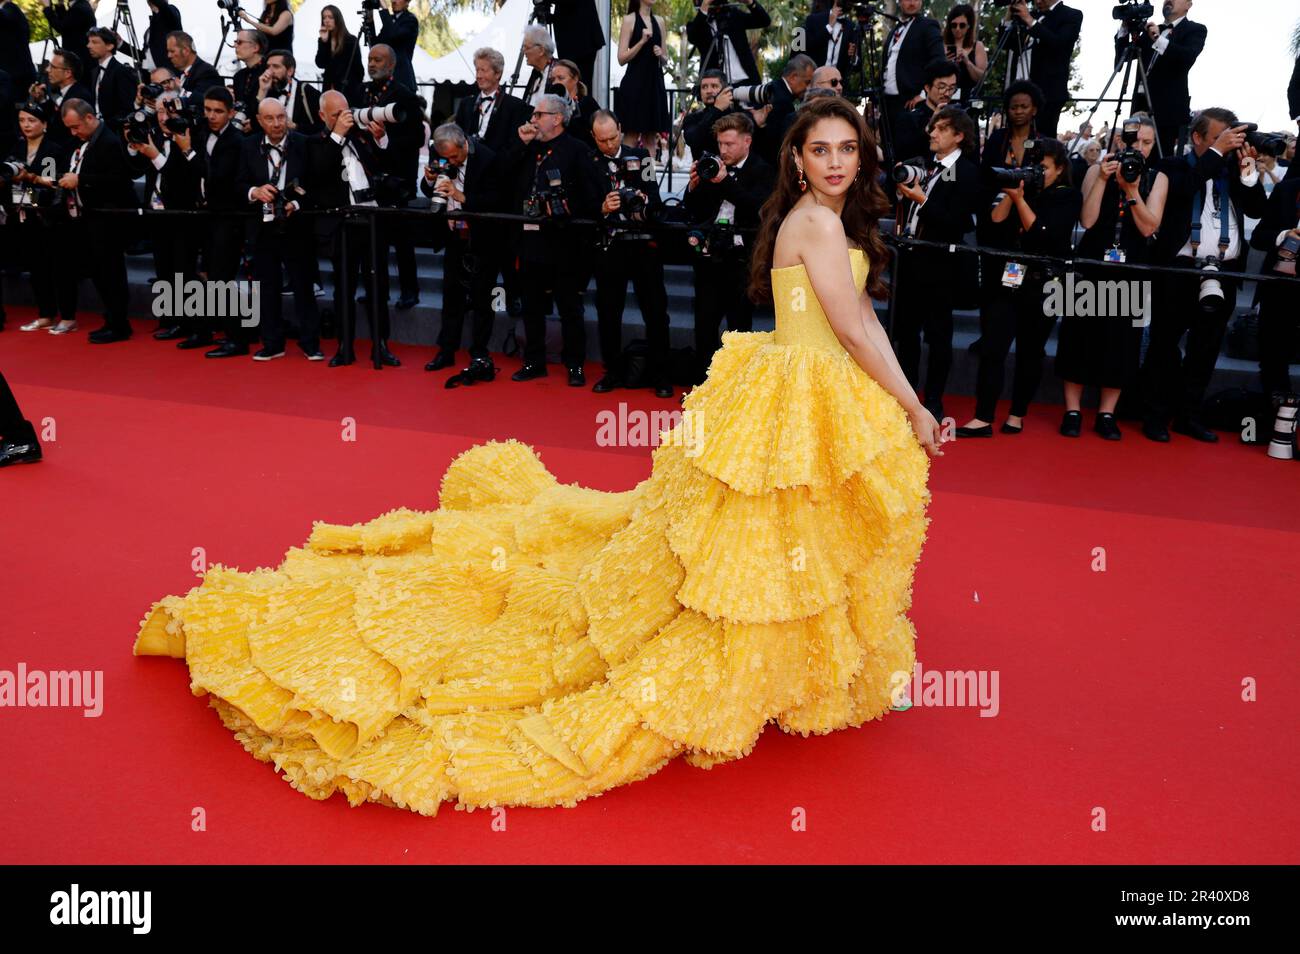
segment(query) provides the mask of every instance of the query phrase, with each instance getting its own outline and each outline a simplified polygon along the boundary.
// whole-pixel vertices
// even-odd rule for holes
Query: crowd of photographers
[[[104,302],[104,323],[89,339],[101,344],[129,338],[125,255],[136,220],[111,213],[140,206],[177,215],[143,216],[158,278],[257,279],[262,307],[255,329],[238,316],[165,319],[154,335],[215,358],[278,359],[291,335],[308,360],[323,360],[321,337],[338,338],[330,365],[352,364],[357,323],[367,321],[381,362],[399,364],[389,345],[389,256],[397,262],[400,310],[418,300],[415,243],[443,250],[442,324],[430,370],[454,369],[447,387],[494,380],[489,341],[503,297],[526,331],[518,382],[546,375],[546,317],[557,311],[568,384],[583,386],[586,347],[583,296],[594,279],[603,374],[593,390],[646,385],[662,396],[703,378],[723,328],[750,331],[755,308],[746,295],[750,235],[773,184],[779,144],[802,101],[874,87],[884,181],[896,195],[899,245],[891,334],[904,370],[939,420],[952,361],[953,308],[979,304],[980,332],[976,416],[956,430],[960,436],[991,436],[1011,345],[1016,353],[1010,412],[1000,431],[1017,434],[1041,381],[1046,343],[1061,316],[1056,366],[1067,398],[1061,434],[1079,436],[1083,388],[1100,388],[1096,433],[1118,440],[1117,414],[1137,417],[1151,440],[1169,441],[1169,429],[1212,442],[1200,410],[1241,282],[1217,274],[1246,269],[1246,218],[1261,220],[1249,242],[1266,252],[1265,273],[1292,275],[1300,230],[1294,143],[1239,123],[1226,108],[1191,112],[1186,79],[1205,42],[1205,29],[1187,18],[1192,0],[1166,0],[1163,23],[1146,22],[1150,7],[1128,2],[1115,8],[1117,64],[1142,63],[1135,107],[1108,144],[1056,129],[1083,14],[1058,0],[1010,0],[994,50],[1009,50],[1009,79],[999,109],[980,101],[991,56],[971,6],[955,5],[943,24],[924,16],[922,0],[900,0],[881,42],[870,38],[871,5],[822,4],[805,21],[802,47],[763,83],[745,32],[771,23],[759,0],[702,1],[686,32],[700,59],[698,98],[678,127],[693,160],[681,202],[661,195],[656,162],[670,146],[660,67],[664,24],[639,0],[621,24],[618,59],[643,71],[619,89],[614,111],[600,109],[582,84],[595,56],[585,18],[527,28],[519,53],[531,71],[519,97],[504,90],[505,56],[487,47],[473,54],[477,91],[431,127],[409,78],[412,16],[398,0],[354,37],[337,6],[323,9],[319,41],[320,85],[300,82],[283,34],[293,26],[288,6],[272,1],[234,37],[240,68],[227,85],[180,29],[164,33],[165,64],[142,78],[117,58],[121,43],[110,29],[89,29],[83,59],[66,41],[18,100],[19,139],[3,169],[7,246],[30,273],[39,316],[24,329],[63,334],[76,329],[77,282],[63,279],[70,268],[84,269]],[[1266,393],[1287,392],[1300,298],[1295,282],[1259,282],[1261,375]],[[1067,306],[1076,281],[1149,280],[1149,322],[1076,313]],[[687,367],[670,348],[664,265],[677,255],[693,267],[695,342]],[[621,317],[630,285],[646,325],[644,349],[624,348]],[[420,192],[434,216],[356,214],[357,208],[403,209]],[[320,308],[319,257],[332,264],[333,307]],[[972,232],[987,254],[954,254]],[[1067,271],[1039,256],[1093,261]],[[1178,272],[1130,272],[1125,265],[1167,265]],[[468,323],[469,363],[458,361]],[[292,321],[281,310],[286,294],[293,296]],[[95,249],[69,263],[67,249]]]

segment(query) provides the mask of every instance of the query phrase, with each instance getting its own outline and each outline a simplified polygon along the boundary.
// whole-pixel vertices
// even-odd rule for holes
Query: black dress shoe
[[[530,364],[526,363],[517,371],[512,374],[512,380],[521,382],[547,376],[548,372],[545,364]]]
[[[1067,410],[1063,416],[1059,431],[1062,436],[1073,437],[1079,437],[1081,433],[1082,415],[1081,411],[1073,410]]]
[[[1094,424],[1094,430],[1104,439],[1113,441],[1122,439],[1122,434],[1116,422],[1114,413],[1109,412],[1098,412]]]
[[[33,440],[29,442],[21,441],[6,440],[0,443],[0,467],[16,464],[38,462],[43,458],[39,443]]]
[[[132,336],[130,331],[125,332],[112,329],[107,327],[103,327],[87,334],[88,340],[92,343],[110,343],[128,340]]]
[[[355,362],[355,356],[351,354],[346,354],[339,352],[332,357],[328,363],[328,367],[336,367],[350,365]]]
[[[1011,425],[1008,421],[1004,421],[1000,428],[1000,432],[1006,434],[1017,434],[1021,433],[1023,429],[1023,425]]]
[[[380,340],[378,347],[378,351],[381,364],[393,367],[399,367],[401,364],[400,360],[388,349],[386,341]]]
[[[614,375],[606,374],[599,379],[592,389],[596,393],[607,393],[618,388],[624,387],[623,382]]]
[[[581,366],[568,368],[568,385],[572,387],[581,387],[585,386],[585,373]]]
[[[400,297],[395,306],[397,311],[406,311],[416,306],[419,302],[418,296]]]
[[[174,340],[186,337],[187,333],[179,326],[173,326],[168,328],[161,328],[153,333],[153,338],[157,340]]]
[[[1164,423],[1160,421],[1148,419],[1144,421],[1142,428],[1143,434],[1152,441],[1166,443],[1170,441],[1169,431]]]
[[[451,389],[464,385],[470,386],[478,382],[490,382],[494,380],[496,371],[495,365],[487,358],[474,358],[470,365],[457,374],[450,377],[445,383],[444,388]]]
[[[1219,439],[1218,434],[1193,417],[1184,417],[1173,420],[1172,428],[1175,432],[1189,436],[1199,441],[1207,443],[1217,443]]]
[[[178,342],[177,347],[182,350],[191,350],[211,345],[213,340],[211,334],[191,334],[182,341]]]
[[[674,396],[674,388],[671,383],[662,382],[654,386],[654,392],[656,397],[669,399]]]
[[[239,344],[229,340],[225,340],[220,343],[212,350],[205,353],[205,358],[225,358],[248,355],[250,350],[247,345]]]
[[[976,427],[960,426],[955,429],[956,436],[961,437],[993,437],[993,428],[991,423]]]
[[[425,364],[425,371],[437,371],[454,365],[455,361],[455,352],[444,349],[440,349],[432,360]]]

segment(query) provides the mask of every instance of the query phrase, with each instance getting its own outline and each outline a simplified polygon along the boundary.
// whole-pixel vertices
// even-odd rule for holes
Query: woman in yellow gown
[[[558,483],[529,447],[511,440],[477,446],[454,459],[441,482],[439,510],[398,510],[353,527],[316,523],[304,547],[291,549],[279,568],[241,572],[215,565],[188,595],[163,597],[143,619],[134,652],[186,659],[195,695],[205,695],[244,747],[313,799],[341,792],[355,805],[371,801],[433,815],[444,800],[462,807],[567,805],[652,774],[679,755],[700,769],[745,756],[770,720],[787,732],[825,733],[880,717],[890,708],[895,672],[911,677],[915,633],[908,618],[913,572],[926,532],[928,453],[940,454],[938,426],[906,383],[870,304],[886,254],[875,224],[887,204],[876,180],[875,143],[860,116],[844,100],[826,98],[802,108],[783,145],[777,188],[767,202],[754,252],[753,294],[775,298],[776,331],[726,334],[705,382],[686,397],[682,423],[661,435],[650,476],[628,492],[608,493]]]

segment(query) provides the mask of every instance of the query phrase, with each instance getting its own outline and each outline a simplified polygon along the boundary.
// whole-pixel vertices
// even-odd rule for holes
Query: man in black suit
[[[683,122],[683,137],[690,148],[693,157],[698,159],[704,151],[717,155],[717,142],[712,129],[714,123],[724,115],[743,111],[733,103],[733,93],[730,87],[726,87],[723,72],[719,69],[711,69],[701,74],[699,81],[699,95],[701,107],[688,112]]]
[[[1135,87],[1133,111],[1151,111],[1157,123],[1157,138],[1162,156],[1172,155],[1178,135],[1185,130],[1189,118],[1190,98],[1188,83],[1189,71],[1204,48],[1208,28],[1187,18],[1193,0],[1164,0],[1164,24],[1147,23],[1145,31],[1135,37],[1150,83],[1150,97],[1143,91],[1140,76]],[[1116,65],[1129,43],[1129,33],[1122,23],[1116,35]]]
[[[886,124],[886,153],[897,158],[908,158],[898,155],[892,143],[894,127],[899,124],[902,112],[918,103],[923,86],[926,66],[945,56],[942,32],[938,22],[922,14],[922,0],[898,0],[899,21],[885,38],[879,82],[884,92],[883,110]]]
[[[91,102],[97,115],[111,126],[119,127],[123,119],[132,111],[141,77],[136,72],[116,59],[119,38],[111,29],[98,27],[88,33],[87,47],[91,62],[84,81],[92,96]]]
[[[553,11],[552,20],[558,57],[570,60],[580,69],[582,79],[589,87],[593,85],[594,63],[599,52],[608,42],[608,38],[603,31],[594,0],[551,0]]]
[[[521,43],[521,49],[526,63],[531,69],[522,98],[530,111],[537,97],[543,93],[552,85],[551,72],[556,61],[555,43],[548,29],[541,24],[535,23],[525,28]]]
[[[697,13],[687,27],[687,38],[696,48],[701,58],[700,71],[723,69],[725,85],[734,86],[760,82],[760,73],[752,53],[745,30],[767,28],[771,23],[771,17],[756,0],[742,0],[749,9],[739,14],[718,0],[703,0],[697,7]]]
[[[307,360],[323,360],[319,345],[319,322],[308,258],[315,250],[309,217],[300,215],[305,199],[307,137],[287,129],[288,119],[283,104],[268,98],[259,105],[257,119],[262,134],[248,137],[242,145],[237,191],[246,198],[246,210],[261,213],[248,221],[248,237],[253,249],[253,275],[259,286],[260,312],[258,316],[262,348],[253,355],[255,361],[268,361],[285,356],[285,336],[282,319],[282,274],[287,265],[292,286],[299,333],[298,344]]]
[[[0,70],[7,73],[16,90],[27,90],[36,79],[36,70],[30,53],[30,25],[23,10],[13,0],[0,0]]]
[[[210,87],[224,85],[220,75],[213,66],[197,56],[193,39],[189,34],[182,31],[173,31],[167,38],[167,54],[170,62],[179,77],[184,97],[200,100]]]
[[[201,163],[200,204],[208,213],[202,224],[202,257],[204,274],[209,281],[231,282],[237,279],[247,225],[241,215],[248,206],[247,194],[240,195],[238,179],[245,135],[233,122],[234,104],[230,91],[223,87],[212,87],[203,95],[204,122],[197,131],[193,145]],[[219,322],[225,338],[214,349],[205,353],[207,358],[225,358],[249,354],[249,334],[238,315],[227,315]]]
[[[464,97],[455,109],[455,123],[469,136],[476,136],[494,152],[499,152],[517,137],[517,128],[528,120],[532,112],[523,101],[506,93],[500,86],[504,68],[504,58],[500,52],[490,48],[481,48],[474,53],[475,80],[478,91],[477,95]]]
[[[721,345],[719,330],[724,319],[729,330],[751,331],[754,307],[747,294],[751,237],[731,230],[757,227],[760,207],[772,189],[776,172],[752,151],[753,123],[744,112],[723,116],[713,127],[722,163],[718,174],[709,179],[702,179],[697,172],[698,161],[692,165],[684,202],[693,222],[708,232],[708,247],[694,263],[695,295],[694,312],[696,360],[696,383],[703,383],[713,355]],[[717,229],[724,222],[731,229]]]
[[[159,67],[168,64],[166,40],[170,34],[183,28],[182,18],[178,8],[165,0],[146,0],[151,11],[143,42],[152,59],[153,65]]]
[[[47,135],[56,141],[66,144],[70,143],[72,138],[66,127],[58,117],[63,102],[70,99],[82,99],[89,102],[92,98],[90,91],[78,81],[81,68],[80,64],[72,54],[62,50],[56,50],[51,56],[47,71],[47,82],[34,84],[31,91],[33,101],[50,103],[53,120],[47,127]]]
[[[562,359],[568,371],[568,384],[577,387],[585,385],[583,363],[587,354],[582,295],[589,277],[589,266],[584,260],[585,230],[555,224],[555,216],[593,219],[598,211],[603,188],[585,146],[564,131],[569,112],[564,98],[544,92],[536,98],[531,120],[517,129],[517,138],[499,158],[503,179],[514,186],[510,210],[538,210],[535,220],[522,224],[518,243],[526,341],[523,366],[511,376],[515,382],[546,376],[546,318],[552,299],[560,314],[563,339]],[[550,190],[550,181],[560,180],[565,210],[557,207],[561,199]],[[553,207],[541,209],[543,203]]]
[[[1289,365],[1296,351],[1298,322],[1300,318],[1300,286],[1292,282],[1268,281],[1259,283],[1259,347],[1261,380],[1265,396],[1270,398],[1275,392],[1290,393]],[[1300,242],[1300,178],[1290,178],[1275,186],[1269,199],[1265,215],[1252,233],[1251,246],[1267,252],[1260,274],[1296,275],[1296,244]]]
[[[1007,46],[1012,50],[1012,79],[1030,79],[1043,91],[1045,101],[1037,116],[1037,131],[1042,135],[1056,138],[1060,112],[1070,98],[1068,86],[1071,59],[1079,38],[1083,16],[1082,11],[1069,7],[1059,0],[1033,0],[1037,12],[1030,13],[1027,0],[1016,0],[1008,8],[1008,15],[1016,31]]]
[[[495,260],[495,250],[503,241],[500,227],[489,220],[460,220],[438,216],[432,226],[434,245],[444,247],[444,278],[442,311],[437,354],[425,367],[430,372],[454,365],[467,311],[473,313],[469,366],[446,382],[447,387],[493,380],[495,371],[487,351],[495,317],[490,297],[497,270],[483,263]],[[440,201],[447,213],[505,211],[497,186],[496,152],[475,136],[468,136],[455,122],[442,124],[433,131],[431,149],[435,155],[419,185],[425,194]]]
[[[894,131],[896,160],[903,161],[918,157],[928,160],[930,156],[930,122],[939,111],[950,104],[952,97],[958,88],[958,68],[951,60],[935,60],[927,67],[923,99],[912,108],[902,113]]]
[[[382,27],[376,38],[376,44],[385,44],[393,49],[396,60],[393,76],[395,80],[413,92],[417,89],[412,60],[420,29],[418,18],[408,10],[409,0],[391,0],[391,10],[380,8],[379,13]]]
[[[859,31],[854,20],[844,13],[845,0],[832,0],[826,9],[811,13],[804,21],[805,52],[812,58],[818,67],[829,66],[837,68],[843,76],[849,76],[855,66],[859,40]]]
[[[981,204],[980,169],[977,163],[978,133],[966,110],[948,105],[934,114],[928,125],[931,158],[924,179],[897,184],[902,199],[897,220],[901,235],[936,242],[961,245],[966,234],[975,228],[975,216]],[[923,402],[938,421],[943,419],[942,400],[952,362],[953,259],[942,251],[925,248],[903,248],[899,254],[897,279],[900,307],[890,306],[891,331],[901,367],[912,386],[920,391],[920,340],[923,332],[928,350]]]
[[[58,180],[65,193],[65,202],[74,237],[67,247],[86,249],[90,274],[104,306],[105,325],[87,335],[90,343],[109,343],[126,340],[133,334],[128,318],[128,289],[124,250],[127,219],[123,216],[98,214],[107,210],[133,209],[137,207],[131,172],[122,143],[85,100],[71,99],[63,102],[60,115],[71,134],[80,142],[71,159],[68,171]]]
[[[65,3],[52,0],[42,0],[44,17],[48,22],[52,31],[57,32],[61,40],[60,47],[78,57],[79,61],[84,62],[88,61],[87,44],[87,34],[95,25],[95,14],[88,0],[71,0]]]
[[[1222,271],[1246,271],[1248,250],[1244,225],[1244,217],[1263,218],[1267,202],[1253,147],[1245,142],[1245,129],[1230,110],[1214,108],[1201,111],[1192,123],[1191,153],[1165,159],[1160,167],[1169,180],[1166,204],[1152,254],[1153,262],[1185,269],[1185,274],[1160,276],[1150,330],[1150,340],[1142,370],[1145,406],[1143,432],[1151,441],[1168,442],[1170,417],[1175,431],[1205,442],[1217,442],[1217,435],[1200,421],[1201,406],[1219,354],[1226,325],[1235,308],[1238,282],[1222,278],[1218,297],[1211,294],[1214,285],[1203,282],[1205,261],[1213,256]],[[1179,341],[1187,334],[1186,357],[1179,352]]]
[[[604,375],[592,389],[599,394],[632,384],[624,367],[622,344],[622,317],[630,280],[646,327],[647,354],[645,379],[659,397],[672,398],[673,388],[669,376],[669,324],[663,264],[658,247],[649,233],[624,228],[611,231],[608,240],[597,248],[595,270],[598,324]],[[592,116],[592,131],[598,150],[591,155],[608,186],[600,211],[610,223],[634,226],[652,219],[662,203],[651,157],[645,149],[624,145],[621,126],[614,114],[602,109]],[[621,191],[631,189],[640,194],[643,209],[638,212],[623,209]]]
[[[776,166],[778,153],[786,132],[793,121],[797,105],[811,84],[816,65],[812,58],[806,54],[796,53],[786,63],[779,79],[770,84],[771,92],[770,106],[755,111],[752,117],[759,127],[756,131],[757,151],[769,165]]]
[[[283,50],[276,50],[267,55],[265,69],[259,78],[255,97],[258,102],[266,98],[278,99],[285,107],[289,118],[289,129],[306,135],[313,135],[320,130],[319,110],[320,92],[314,87],[296,80],[296,60],[290,52]]]
[[[373,138],[371,144],[377,147],[382,171],[400,181],[400,189],[385,194],[380,200],[380,206],[403,207],[415,194],[420,150],[423,143],[422,110],[415,92],[397,81],[393,73],[396,63],[395,51],[383,44],[377,44],[368,53],[368,69],[371,80],[362,86],[359,99],[352,107],[397,105],[403,114],[402,120],[382,128],[385,140],[382,146],[369,129],[358,129],[357,135]],[[398,268],[399,288],[398,311],[415,307],[420,298],[410,220],[380,217],[380,249],[393,245]],[[387,339],[387,300],[380,302],[384,330],[383,339]]]

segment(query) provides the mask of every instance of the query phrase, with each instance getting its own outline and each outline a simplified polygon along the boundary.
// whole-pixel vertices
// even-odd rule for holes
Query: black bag
[[[1243,443],[1258,443],[1267,444],[1271,438],[1275,413],[1269,396],[1243,387],[1233,387],[1217,392],[1205,401],[1202,418],[1207,426],[1213,429],[1236,433],[1241,436],[1245,429],[1244,421],[1254,419],[1254,441],[1246,441],[1243,436]]]

